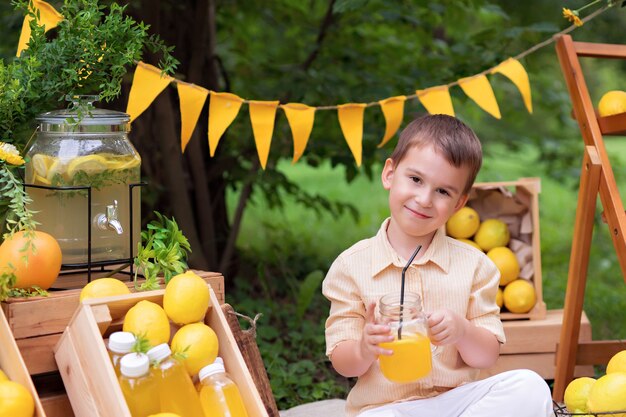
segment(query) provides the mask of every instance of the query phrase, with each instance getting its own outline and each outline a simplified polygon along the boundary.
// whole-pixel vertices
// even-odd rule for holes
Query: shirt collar
[[[403,259],[390,244],[387,234],[387,229],[391,218],[387,218],[383,222],[373,241],[372,252],[372,276],[375,276],[388,267],[392,265],[401,269],[405,266],[407,260]],[[450,258],[449,254],[450,250],[444,228],[443,227],[437,230],[425,254],[413,262],[413,265],[422,265],[431,262],[438,266],[445,273],[449,271]]]

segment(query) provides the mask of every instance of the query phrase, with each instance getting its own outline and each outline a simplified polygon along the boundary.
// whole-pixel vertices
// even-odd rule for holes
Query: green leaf
[[[315,270],[307,275],[301,283],[300,283],[298,296],[296,306],[296,314],[298,319],[302,319],[306,311],[309,307],[320,285],[324,278],[324,273],[319,270]]]

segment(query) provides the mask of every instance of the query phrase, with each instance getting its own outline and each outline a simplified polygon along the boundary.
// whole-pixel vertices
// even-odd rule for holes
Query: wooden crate
[[[559,341],[563,317],[563,310],[548,310],[545,318],[538,320],[519,320],[503,322],[507,342],[501,348],[501,353],[494,367],[481,371],[482,378],[513,369],[531,369],[547,380],[554,379],[556,368],[556,348]],[[583,311],[581,322],[579,341],[592,341],[592,336],[591,324]],[[576,366],[575,376],[594,376],[593,366]]]
[[[509,247],[515,252],[522,267],[520,277],[530,280],[534,286],[537,299],[536,304],[530,312],[522,314],[511,313],[503,309],[501,316],[502,320],[532,319],[545,319],[547,312],[546,304],[543,300],[539,217],[539,194],[541,190],[540,178],[523,178],[516,181],[475,183],[472,190],[467,205],[477,210],[482,220],[489,218],[499,218],[509,225],[512,239]],[[507,212],[494,216],[493,211],[497,212],[500,204],[505,207]]]
[[[25,298],[15,298],[2,302],[2,307],[27,367],[31,375],[37,375],[57,371],[57,365],[54,358],[53,349],[60,339],[62,334],[79,305],[79,297],[81,289],[87,282],[86,274],[82,272],[60,277],[55,283],[55,287],[61,287],[67,289],[50,291],[48,297]],[[195,270],[195,272],[211,285],[220,303],[224,303],[224,279],[220,273]],[[127,274],[120,273],[113,276],[123,280],[131,279]],[[99,279],[97,273],[91,279]],[[128,282],[128,286],[132,288],[132,282]]]
[[[27,388],[33,397],[35,405],[35,417],[46,417],[46,416],[37,392],[16,344],[8,323],[3,312],[0,311],[0,369],[2,369],[10,380],[20,383]]]
[[[122,318],[131,307],[141,300],[148,300],[162,305],[164,290],[148,292],[84,301],[72,318],[55,349],[55,357],[76,417],[131,417],[103,341],[103,335],[121,328]],[[225,317],[215,293],[211,290],[211,305],[204,320],[217,334],[219,342],[219,354],[224,360],[227,371],[240,389],[249,417],[264,417],[268,416],[263,403]]]

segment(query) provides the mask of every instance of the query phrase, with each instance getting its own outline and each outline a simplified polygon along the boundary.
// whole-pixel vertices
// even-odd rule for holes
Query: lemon
[[[94,154],[92,155],[87,155],[78,157],[73,159],[68,165],[67,169],[67,173],[70,178],[74,176],[77,172],[82,171],[89,175],[99,174],[107,169],[107,159],[100,155]]]
[[[487,252],[487,256],[494,262],[501,274],[499,286],[504,286],[518,278],[520,271],[520,265],[513,251],[506,247],[495,247]]]
[[[161,306],[155,303],[146,300],[142,300],[128,310],[125,316],[123,326],[123,331],[130,332],[138,337],[140,336],[146,338],[151,347],[168,342],[170,337],[170,326],[169,321],[165,312]]]
[[[496,247],[507,245],[510,239],[510,234],[507,224],[498,219],[487,219],[481,223],[474,237],[474,241],[486,252]]]
[[[616,372],[626,372],[626,350],[622,350],[613,356],[609,361],[606,369],[606,373],[608,374]]]
[[[503,304],[503,290],[499,287],[498,286],[496,297],[496,303],[499,308],[502,308]]]
[[[118,295],[129,294],[130,290],[126,284],[119,280],[114,278],[101,278],[90,282],[82,289],[79,297],[79,301],[91,298],[99,298]]]
[[[590,412],[594,413],[626,410],[626,373],[622,372],[614,372],[600,377],[591,388],[587,402],[587,406]],[[626,417],[626,413],[612,414],[611,417]]]
[[[469,238],[475,234],[479,227],[480,223],[479,215],[473,208],[465,206],[459,210],[450,217],[446,224],[446,231],[448,235],[457,238]]]
[[[5,373],[0,369],[0,381],[4,381],[9,380],[9,379]]]
[[[32,165],[34,169],[35,173],[41,177],[46,178],[50,167],[57,158],[47,155],[43,154],[34,154],[31,160]]]
[[[458,240],[467,244],[474,247],[479,250],[482,251],[482,249],[477,243],[472,240],[468,239],[460,238],[456,240]]]
[[[23,417],[33,417],[35,409],[33,397],[27,389],[19,383],[11,381],[0,381],[0,416]]]
[[[62,174],[65,170],[65,166],[60,160],[55,158],[54,160],[49,167],[48,170],[46,178],[49,182],[52,182],[56,174]]]
[[[37,174],[35,174],[34,179],[34,183],[37,184],[37,183],[45,185],[51,185],[51,182],[45,177],[43,177]]]
[[[572,411],[577,410],[581,412],[588,412],[587,402],[590,391],[593,385],[597,381],[593,378],[587,377],[582,377],[573,380],[569,383],[564,393],[564,402],[568,410]]]
[[[505,286],[503,293],[503,302],[505,307],[512,313],[527,313],[533,308],[536,302],[536,296],[533,284],[523,279],[517,279]]]
[[[203,323],[191,323],[183,326],[176,332],[172,340],[172,352],[177,353],[183,353],[186,357],[182,361],[191,377],[197,375],[201,368],[214,362],[218,353],[218,339],[216,334],[210,327]]]
[[[138,158],[133,158],[127,162],[124,163],[119,165],[117,169],[129,169],[137,167],[141,162],[142,161]]]
[[[599,102],[598,107],[598,112],[600,116],[604,117],[612,115],[626,112],[626,91],[613,90],[606,93],[602,96]]]
[[[203,320],[210,305],[210,296],[208,284],[200,277],[191,271],[187,271],[172,278],[167,285],[165,291],[163,298],[163,306],[166,313],[170,320],[177,324],[182,325],[201,321]]]

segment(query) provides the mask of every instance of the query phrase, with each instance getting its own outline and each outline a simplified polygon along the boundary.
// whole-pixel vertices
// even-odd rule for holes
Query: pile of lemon
[[[166,286],[163,298],[163,306],[147,300],[140,301],[128,310],[123,320],[123,331],[130,332],[146,341],[150,348],[163,343],[170,343],[172,352],[180,357],[191,377],[196,376],[201,368],[214,362],[218,353],[218,339],[214,330],[204,323],[204,318],[211,304],[208,284],[200,277],[192,271],[187,271],[172,278]],[[80,299],[103,297],[130,293],[128,285],[114,278],[103,278],[92,281],[81,290]],[[173,327],[175,332],[170,342]]]
[[[35,410],[34,401],[32,396],[28,390],[22,385],[14,381],[10,381],[6,374],[0,369],[0,416],[23,417],[33,417]]]
[[[574,379],[567,387],[564,394],[564,402],[567,409],[571,412],[582,415],[585,413],[615,413],[610,417],[626,417],[626,350],[622,350],[613,356],[610,360],[607,366],[605,375],[597,379],[586,377]],[[618,411],[624,411],[624,413],[616,413]]]
[[[527,313],[535,306],[536,300],[535,288],[530,281],[519,278],[520,266],[516,255],[508,246],[510,239],[510,232],[506,223],[498,219],[487,219],[481,222],[478,212],[467,205],[458,211],[446,222],[446,233],[450,236],[468,244],[486,253],[489,258],[496,264],[501,276],[496,301],[500,308],[504,307],[512,313]]]

